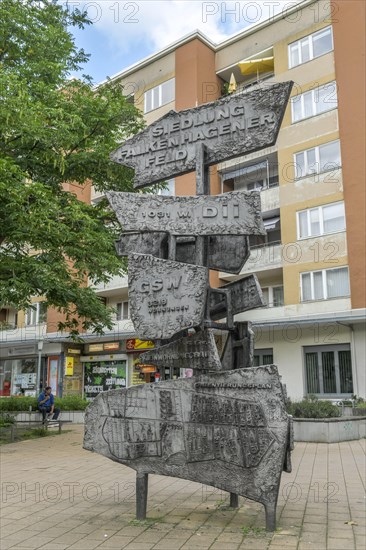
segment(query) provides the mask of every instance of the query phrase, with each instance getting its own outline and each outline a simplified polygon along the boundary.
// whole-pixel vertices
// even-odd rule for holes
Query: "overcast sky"
[[[86,52],[91,54],[91,59],[83,71],[92,76],[95,83],[102,81],[108,76],[112,76],[134,63],[161,49],[196,29],[200,30],[214,42],[219,42],[245,28],[268,18],[295,5],[300,0],[255,0],[218,2],[195,0],[99,0],[95,1],[73,0],[58,0],[71,10],[76,8],[86,9],[94,24],[83,31],[73,30],[77,45],[84,48]]]

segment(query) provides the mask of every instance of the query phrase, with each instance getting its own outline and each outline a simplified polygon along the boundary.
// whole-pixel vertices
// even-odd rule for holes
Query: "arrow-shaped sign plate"
[[[226,317],[227,312],[226,301],[223,291],[225,291],[229,294],[231,301],[233,315],[253,309],[265,306],[262,291],[256,275],[253,274],[223,286],[218,289],[210,289],[209,303],[210,311],[210,316],[212,320],[217,320]]]
[[[154,231],[161,232],[162,228],[174,235],[266,235],[261,216],[260,195],[259,191],[241,192],[243,191],[225,193],[220,195],[180,196],[176,197],[123,192],[115,192],[111,191],[106,193],[108,199],[123,230],[147,232]]]
[[[143,363],[155,365],[161,367],[189,368],[207,371],[216,371],[222,369],[221,364],[212,330],[204,330],[197,333],[181,338],[170,343],[141,354],[140,358]]]
[[[239,273],[249,257],[250,252],[249,237],[240,235],[212,235],[203,238],[207,240],[207,258],[206,267],[213,270],[222,271],[235,274]],[[115,243],[116,251],[119,256],[127,256],[132,253],[149,254],[159,258],[168,259],[168,233],[162,232],[154,232],[140,233],[134,232],[122,234],[119,239]],[[195,254],[196,244],[196,240],[194,236],[192,237],[178,237],[176,244],[176,256],[175,260],[183,263],[196,264],[196,258]]]
[[[208,268],[190,265],[168,260],[161,260],[150,255],[132,254],[128,257],[128,282],[131,317],[138,339],[169,339],[182,330],[202,324],[205,308],[208,284]]]
[[[217,101],[194,108],[177,112],[173,110],[127,141],[111,154],[111,159],[116,162],[135,169],[135,187],[142,187],[196,170],[196,145],[202,143],[208,147],[207,164],[210,165],[268,147],[275,143],[290,94],[293,82],[285,82],[267,86],[263,85],[257,90],[223,98]]]

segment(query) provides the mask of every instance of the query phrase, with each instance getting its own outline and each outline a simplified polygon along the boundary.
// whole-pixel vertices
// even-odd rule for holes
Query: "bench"
[[[65,424],[72,423],[72,421],[70,420],[65,420],[59,419],[61,420],[56,419],[58,420],[50,420],[43,424],[41,425],[47,430],[50,428],[58,427],[59,431],[59,433],[61,433],[62,427]]]

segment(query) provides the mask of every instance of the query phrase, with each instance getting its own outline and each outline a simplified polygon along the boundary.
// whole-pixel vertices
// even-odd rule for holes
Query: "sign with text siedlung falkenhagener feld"
[[[196,169],[196,144],[203,143],[208,147],[206,164],[210,165],[273,145],[276,141],[285,108],[292,86],[291,82],[275,84],[265,88],[228,97],[191,109],[178,112],[171,111],[135,136],[128,140],[124,144],[111,154],[111,159],[116,162],[135,169],[135,187],[143,187]]]

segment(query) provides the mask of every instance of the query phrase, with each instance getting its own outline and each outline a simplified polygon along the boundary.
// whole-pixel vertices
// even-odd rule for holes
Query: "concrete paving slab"
[[[1,550],[123,550],[273,550],[283,548],[302,550],[365,550],[365,495],[364,490],[365,440],[331,444],[297,443],[293,454],[293,473],[282,475],[277,514],[277,530],[273,535],[264,532],[264,513],[262,505],[240,497],[240,507],[236,511],[228,508],[228,495],[221,491],[192,482],[161,476],[149,476],[148,521],[139,523],[135,519],[135,472],[98,455],[82,450],[83,426],[74,425],[69,432],[52,438],[52,447],[47,439],[32,440],[2,446],[0,450],[2,531],[0,546]]]

